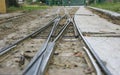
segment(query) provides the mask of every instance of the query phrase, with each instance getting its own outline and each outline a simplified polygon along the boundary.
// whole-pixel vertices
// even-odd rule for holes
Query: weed
[[[29,11],[36,10],[47,9],[49,7],[45,5],[46,6],[33,5],[23,5],[25,6],[17,7],[13,7],[13,6],[8,8],[7,11],[10,12],[23,11]]]
[[[120,2],[113,3],[111,2],[108,3],[107,1],[106,3],[94,4],[91,5],[91,6],[100,8],[112,11],[120,13]]]

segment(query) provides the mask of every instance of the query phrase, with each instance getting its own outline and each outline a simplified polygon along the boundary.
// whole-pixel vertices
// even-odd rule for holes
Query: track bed
[[[31,34],[25,39],[9,48],[7,50],[0,58],[0,73],[4,75],[4,74],[15,75],[104,75],[104,72],[102,72],[103,69],[99,66],[96,60],[96,59],[90,51],[91,50],[84,40],[84,38],[82,34],[75,24],[73,18],[74,17],[73,15],[77,10],[78,9],[74,7],[68,8],[70,7],[66,8],[62,8],[58,9],[57,17],[54,19],[44,27]]]

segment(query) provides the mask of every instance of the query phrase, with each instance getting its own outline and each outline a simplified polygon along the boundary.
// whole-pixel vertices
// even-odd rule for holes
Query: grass
[[[28,11],[37,10],[46,9],[50,6],[43,5],[45,6],[35,5],[26,5],[19,7],[15,7],[13,6],[8,8],[7,11],[10,12],[23,11]]]
[[[91,6],[104,9],[116,12],[120,13],[120,2],[112,3],[108,2],[110,3],[106,3],[96,4],[92,4]]]

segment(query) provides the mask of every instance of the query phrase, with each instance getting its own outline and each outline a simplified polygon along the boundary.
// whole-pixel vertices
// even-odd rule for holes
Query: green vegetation
[[[26,0],[27,3],[32,3],[32,0]]]
[[[44,6],[36,5],[23,5],[25,6],[17,7],[13,7],[13,6],[8,8],[7,11],[10,12],[23,11],[29,11],[36,10],[47,9],[49,7],[45,5]]]
[[[120,13],[120,2],[111,3],[113,2],[109,3],[111,2],[108,3],[107,1],[106,3],[94,4],[91,5],[91,6],[104,9],[109,10]]]

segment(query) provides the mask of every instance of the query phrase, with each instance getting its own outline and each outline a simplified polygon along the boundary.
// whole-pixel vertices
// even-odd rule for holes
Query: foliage
[[[33,0],[26,0],[27,3],[32,3]]]
[[[91,5],[91,6],[100,8],[113,11],[120,13],[120,2],[112,3],[114,2],[105,2],[107,3],[94,4]]]
[[[9,12],[22,11],[29,11],[36,10],[47,9],[48,7],[49,6],[45,6],[33,5],[24,5],[24,6],[17,8],[19,7],[10,7],[6,10]]]
[[[7,7],[14,6],[15,7],[19,7],[19,5],[17,1],[18,0],[6,0],[6,3]]]

